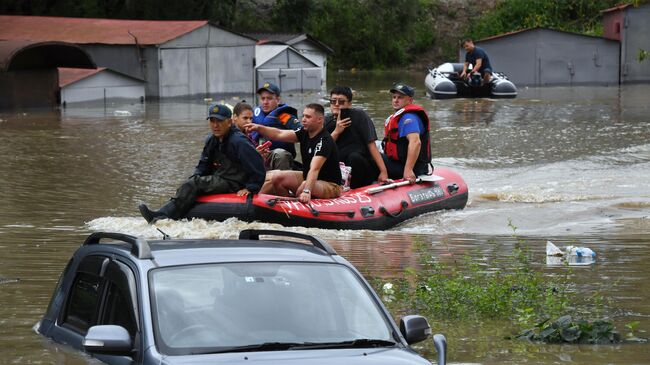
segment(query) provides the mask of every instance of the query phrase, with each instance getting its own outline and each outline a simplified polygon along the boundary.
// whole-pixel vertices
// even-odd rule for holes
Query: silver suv
[[[409,345],[426,339],[432,330],[422,316],[405,316],[398,328],[376,294],[357,270],[327,243],[313,236],[281,231],[245,230],[240,233],[239,239],[223,240],[147,240],[123,234],[98,232],[91,234],[73,256],[62,274],[46,313],[37,327],[40,333],[56,341],[84,351],[109,364],[212,364],[216,363],[269,364],[285,363],[320,364],[430,364],[411,349]],[[438,351],[438,363],[444,363],[446,343],[442,334],[433,337]]]

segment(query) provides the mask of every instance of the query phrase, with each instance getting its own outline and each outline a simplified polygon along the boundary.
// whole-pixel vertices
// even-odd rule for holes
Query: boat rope
[[[355,212],[353,210],[343,211],[320,211],[314,208],[312,204],[308,203],[302,203],[308,207],[313,216],[318,216],[321,214],[339,215],[343,215],[347,216],[351,218],[354,217]],[[268,200],[266,203],[271,207],[275,206],[278,201],[290,201],[295,202],[300,200],[294,197],[276,197]],[[288,213],[282,205],[281,207],[285,213],[289,217]]]

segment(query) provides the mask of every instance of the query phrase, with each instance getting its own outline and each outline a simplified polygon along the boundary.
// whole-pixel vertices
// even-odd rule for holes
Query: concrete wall
[[[71,104],[69,103],[83,102],[97,100],[105,100],[118,98],[125,99],[140,100],[140,98],[145,96],[145,88],[143,82],[105,70],[101,72],[66,86],[61,89],[61,103]]]
[[[616,40],[620,41],[621,37],[621,33],[623,29],[623,16],[624,14],[622,10],[615,11],[611,11],[603,14],[603,18],[602,22],[603,24],[603,37],[609,39]]]
[[[487,51],[494,71],[503,72],[518,86],[572,85],[585,84],[616,85],[619,80],[619,62],[618,58],[619,50],[618,42],[597,37],[591,37],[546,29],[536,29],[478,42],[475,43]],[[460,60],[464,63],[464,51],[460,51]]]
[[[621,40],[621,83],[650,82],[650,58],[639,63],[638,56],[641,49],[650,52],[650,13],[650,5],[636,7],[626,7]]]

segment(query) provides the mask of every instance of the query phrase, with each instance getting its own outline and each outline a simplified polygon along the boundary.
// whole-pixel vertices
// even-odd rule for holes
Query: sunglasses
[[[329,101],[331,105],[345,105],[348,101],[344,99],[330,99]]]

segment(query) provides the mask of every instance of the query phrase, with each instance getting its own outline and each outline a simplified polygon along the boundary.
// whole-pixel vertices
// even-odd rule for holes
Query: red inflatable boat
[[[264,194],[249,195],[248,197],[239,197],[235,194],[225,194],[207,195],[199,197],[196,204],[188,213],[186,218],[198,218],[221,221],[233,217],[245,221],[258,221],[276,223],[286,226],[298,226],[337,229],[358,229],[381,230],[390,228],[403,221],[424,213],[448,209],[461,209],[465,207],[468,197],[468,186],[457,173],[445,168],[436,168],[433,175],[421,177],[416,184],[410,184],[405,180],[386,185],[374,185],[347,191],[341,197],[334,199],[314,199],[308,204],[300,203],[297,199]]]

